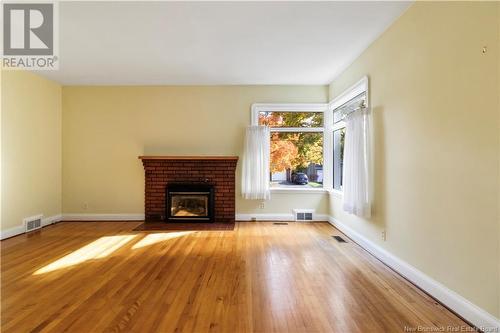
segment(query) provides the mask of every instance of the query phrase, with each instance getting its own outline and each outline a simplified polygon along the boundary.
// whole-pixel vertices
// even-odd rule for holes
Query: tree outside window
[[[270,181],[273,187],[297,187],[314,188],[323,186],[323,112],[259,112],[259,125],[268,125],[271,129]]]

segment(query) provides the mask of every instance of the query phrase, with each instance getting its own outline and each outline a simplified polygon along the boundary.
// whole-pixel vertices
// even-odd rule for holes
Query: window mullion
[[[344,121],[340,121],[340,122],[335,123],[333,126],[332,130],[335,131],[342,128],[346,127],[346,125]]]

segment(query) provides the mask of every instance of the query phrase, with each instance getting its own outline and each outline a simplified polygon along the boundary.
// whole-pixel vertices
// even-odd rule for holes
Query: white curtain
[[[346,212],[363,217],[371,217],[371,181],[370,177],[371,141],[369,108],[363,108],[347,115],[345,119],[346,127],[343,166],[343,185],[344,199],[343,208]]]
[[[249,126],[246,130],[245,144],[244,151],[242,171],[242,194],[245,199],[258,199],[265,200],[270,199],[270,129],[266,126]]]

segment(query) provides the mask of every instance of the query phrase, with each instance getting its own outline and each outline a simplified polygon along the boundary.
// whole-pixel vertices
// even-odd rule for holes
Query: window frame
[[[312,112],[323,113],[323,127],[270,127],[271,132],[298,132],[321,133],[323,134],[323,188],[271,188],[271,192],[292,193],[300,192],[303,193],[322,193],[328,191],[328,185],[331,181],[331,169],[329,161],[326,155],[328,153],[328,149],[331,145],[327,143],[326,124],[331,121],[328,110],[329,103],[256,103],[252,105],[251,112],[251,122],[252,126],[259,126],[258,117],[260,112]]]
[[[271,128],[271,132],[323,132],[323,188],[271,188],[271,192],[292,193],[319,193],[326,192],[343,197],[343,191],[339,190],[333,188],[333,132],[344,127],[346,122],[340,121],[334,124],[334,113],[340,107],[361,94],[365,92],[365,105],[370,108],[369,91],[369,80],[368,76],[364,76],[358,81],[328,103],[254,103],[251,107],[251,125],[255,126],[259,125],[258,120],[259,112],[323,112],[323,127],[309,128],[289,128],[285,127]]]
[[[368,76],[365,76],[348,88],[335,98],[328,103],[328,111],[327,113],[331,115],[330,129],[324,135],[330,137],[331,142],[330,146],[331,150],[327,152],[330,156],[331,166],[329,178],[331,179],[330,187],[328,189],[329,192],[339,196],[343,196],[343,190],[333,189],[333,132],[346,127],[346,123],[342,120],[334,124],[334,113],[340,110],[343,105],[362,94],[365,93],[365,103],[367,107],[370,107],[369,96],[369,81]]]

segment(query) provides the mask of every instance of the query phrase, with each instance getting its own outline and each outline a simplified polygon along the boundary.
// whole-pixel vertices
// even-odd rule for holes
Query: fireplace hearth
[[[186,221],[213,222],[214,218],[214,186],[206,184],[180,183],[178,184],[168,184],[166,187],[166,192],[165,196],[166,200],[166,210],[165,208],[167,222],[184,222]]]

